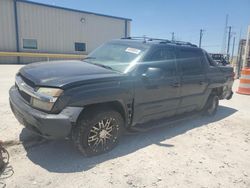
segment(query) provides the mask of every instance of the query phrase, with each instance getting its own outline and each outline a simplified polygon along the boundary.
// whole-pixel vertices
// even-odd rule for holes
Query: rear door
[[[179,85],[180,79],[177,70],[175,52],[174,48],[165,45],[158,47],[153,50],[146,56],[145,61],[140,64],[136,72],[135,90],[134,113],[134,122],[143,122],[154,119],[171,116],[175,114],[179,105],[180,98],[179,97],[180,89]],[[150,71],[151,73],[155,72],[153,71],[160,72],[159,76],[153,76],[147,75]]]
[[[179,114],[186,112],[189,112],[198,109],[202,106],[204,98],[204,93],[208,85],[206,76],[204,63],[202,62],[203,58],[203,55],[201,49],[197,48],[183,47],[179,47],[177,50],[177,63],[178,69],[181,74],[181,89],[180,94],[181,98],[180,107],[177,112]]]

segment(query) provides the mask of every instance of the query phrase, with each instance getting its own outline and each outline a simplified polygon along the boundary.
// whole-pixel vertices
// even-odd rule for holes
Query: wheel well
[[[210,92],[216,94],[220,99],[223,94],[223,88],[221,87],[219,87],[217,88],[212,89],[212,92]]]
[[[92,111],[93,111],[97,108],[110,108],[115,110],[121,114],[125,122],[126,125],[127,119],[127,114],[122,104],[118,101],[111,101],[113,102],[108,102],[93,104],[84,106],[84,108],[78,117],[78,119],[84,114],[89,112]]]

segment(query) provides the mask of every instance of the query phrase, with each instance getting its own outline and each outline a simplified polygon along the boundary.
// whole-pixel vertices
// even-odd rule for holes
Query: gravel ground
[[[23,144],[18,144],[18,140],[28,140],[35,137],[26,130],[22,128],[15,119],[10,110],[8,102],[8,90],[14,82],[14,75],[21,66],[13,65],[0,65],[0,112],[1,116],[0,127],[0,140],[17,142],[17,144],[8,147],[11,156],[10,163],[15,173],[9,178],[0,181],[6,183],[7,187],[95,187],[99,188],[108,187],[204,187],[224,187],[228,188],[233,187],[250,187],[250,153],[250,96],[235,94],[231,100],[220,101],[220,106],[217,113],[214,117],[200,117],[174,125],[168,126],[137,134],[124,136],[119,145],[112,151],[106,154],[100,156],[89,158],[84,158],[74,149],[69,141],[54,141],[42,142],[31,145],[28,141]],[[234,85],[237,89],[238,81]]]

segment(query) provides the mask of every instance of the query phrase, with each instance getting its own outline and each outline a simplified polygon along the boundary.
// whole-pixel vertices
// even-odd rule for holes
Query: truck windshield
[[[103,66],[101,67],[112,69],[119,72],[125,73],[130,71],[130,70],[133,66],[142,56],[145,50],[145,48],[139,48],[130,46],[126,44],[110,43],[106,43],[95,50],[91,53],[90,53],[88,57],[84,59],[85,62],[92,63],[96,65]]]

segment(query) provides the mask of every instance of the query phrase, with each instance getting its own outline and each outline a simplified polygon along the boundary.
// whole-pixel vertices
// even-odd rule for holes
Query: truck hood
[[[27,79],[32,82],[36,86],[62,87],[62,88],[75,86],[75,85],[87,83],[92,82],[105,81],[117,79],[123,77],[123,74],[91,64],[81,61],[73,60],[67,61],[60,61],[42,62],[34,63],[27,65],[20,69],[19,74]]]

